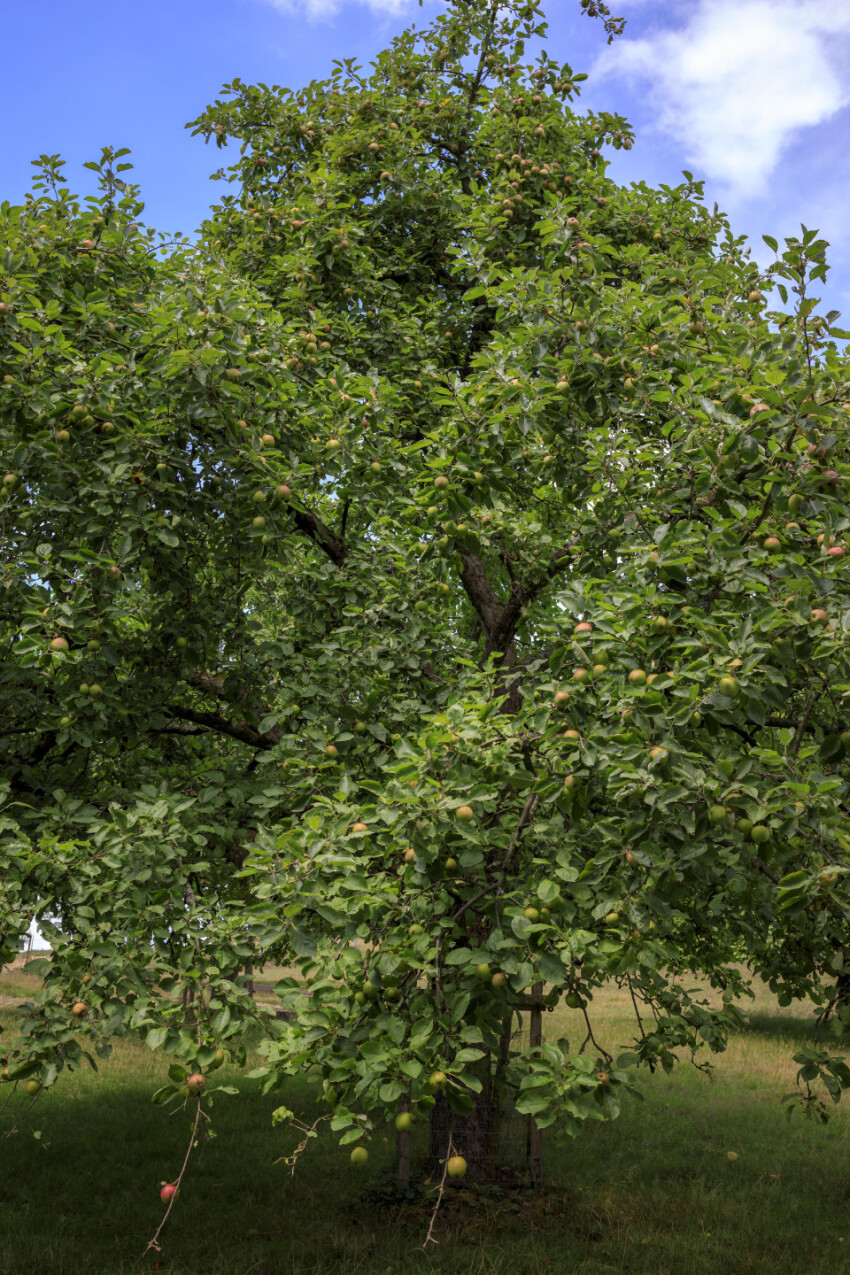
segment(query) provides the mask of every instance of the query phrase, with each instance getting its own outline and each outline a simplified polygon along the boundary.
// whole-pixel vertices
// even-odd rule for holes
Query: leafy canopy
[[[367,72],[347,61],[298,92],[235,81],[191,127],[236,160],[216,175],[230,184],[195,243],[165,241],[142,225],[140,193],[123,178],[122,152],[103,151],[98,196],[82,203],[68,193],[58,157],[42,156],[32,197],[0,215],[0,387],[3,789],[0,906],[4,959],[36,918],[55,946],[43,992],[4,1054],[8,1076],[45,1082],[128,1029],[196,1070],[262,1028],[267,1087],[304,1068],[329,1097],[344,1142],[361,1139],[403,1101],[425,1116],[441,1088],[459,1116],[496,1083],[541,1126],[613,1115],[638,1063],[671,1067],[677,1047],[722,1049],[746,964],[781,992],[831,1005],[847,927],[848,584],[845,553],[850,385],[835,315],[816,314],[827,245],[805,227],[762,273],[689,173],[679,187],[616,186],[600,148],[632,145],[626,120],[577,110],[582,75],[549,57],[537,5],[455,2],[428,30],[403,32]],[[587,1040],[548,1042],[493,1074],[506,1018],[518,997],[541,994],[585,1009]],[[614,1061],[592,1039],[592,991],[611,978],[632,988],[637,1014],[634,1050]],[[251,1000],[245,966],[275,960],[294,968],[278,987],[284,1018]],[[850,1075],[826,1050],[800,1055],[804,1086],[820,1075],[835,1096]],[[688,992],[676,974],[686,965],[725,990],[718,1009]],[[771,288],[786,308],[765,311]]]

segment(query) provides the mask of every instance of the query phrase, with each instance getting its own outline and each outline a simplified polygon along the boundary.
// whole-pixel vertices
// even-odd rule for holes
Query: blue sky
[[[850,319],[850,0],[612,0],[612,9],[627,18],[626,35],[609,48],[600,24],[581,15],[578,0],[549,0],[550,51],[590,75],[582,100],[587,106],[623,112],[637,128],[637,144],[630,154],[612,152],[611,174],[618,179],[676,182],[683,168],[706,180],[706,195],[730,213],[736,231],[750,235],[759,261],[769,259],[760,234],[795,234],[801,222],[818,229],[833,243],[827,301]],[[426,22],[439,5],[398,0],[151,0],[142,5],[121,0],[91,0],[82,9],[63,0],[32,0],[6,7],[3,25],[5,126],[0,143],[0,198],[19,201],[30,185],[30,160],[42,152],[63,154],[72,186],[87,187],[81,164],[107,143],[131,148],[147,205],[146,219],[162,230],[192,232],[221,188],[208,182],[216,154],[182,128],[234,77],[295,86],[328,73],[333,57],[354,56],[365,63],[403,25]]]

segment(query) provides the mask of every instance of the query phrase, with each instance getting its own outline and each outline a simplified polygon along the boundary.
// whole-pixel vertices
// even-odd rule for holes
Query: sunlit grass
[[[187,1117],[152,1106],[149,1095],[162,1083],[166,1063],[143,1047],[122,1041],[100,1073],[79,1072],[39,1099],[28,1125],[0,1144],[0,1274],[5,1275],[112,1275],[154,1269],[174,1275],[307,1275],[404,1275],[408,1272],[582,1273],[627,1272],[631,1275],[837,1275],[850,1268],[850,1121],[841,1106],[826,1127],[794,1115],[789,1123],[779,1100],[794,1083],[793,1052],[812,1035],[812,1015],[805,1005],[780,1009],[768,991],[758,987],[750,1028],[734,1036],[710,1081],[685,1063],[670,1076],[644,1077],[644,1102],[630,1101],[618,1122],[588,1127],[573,1141],[546,1134],[545,1157],[550,1189],[535,1200],[516,1190],[497,1195],[465,1189],[455,1194],[436,1248],[422,1253],[427,1207],[368,1203],[362,1190],[393,1169],[394,1136],[375,1137],[367,1169],[355,1171],[327,1134],[313,1143],[293,1177],[281,1159],[295,1147],[292,1131],[271,1125],[271,1111],[282,1103],[314,1119],[305,1085],[293,1082],[283,1093],[262,1099],[253,1083],[227,1068],[215,1080],[240,1086],[240,1097],[221,1097],[213,1110],[216,1136],[194,1160],[164,1236],[158,1267],[141,1255],[160,1218],[159,1184],[177,1174],[188,1135]],[[627,1046],[634,1031],[627,996],[610,988],[593,1001],[594,1029],[611,1051]],[[580,1013],[559,1009],[545,1017],[547,1035],[581,1039]]]

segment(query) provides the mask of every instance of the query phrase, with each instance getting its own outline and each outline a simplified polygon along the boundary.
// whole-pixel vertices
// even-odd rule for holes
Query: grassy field
[[[329,1136],[314,1143],[293,1177],[279,1159],[295,1146],[291,1131],[271,1127],[271,1110],[282,1102],[312,1118],[305,1090],[295,1083],[280,1095],[262,1099],[251,1083],[224,1069],[215,1078],[240,1087],[240,1097],[221,1097],[214,1110],[216,1136],[193,1163],[163,1236],[162,1253],[141,1256],[160,1219],[159,1184],[176,1176],[188,1136],[187,1118],[150,1105],[150,1095],[164,1079],[164,1061],[135,1045],[123,1044],[100,1073],[77,1073],[43,1096],[33,1111],[33,1126],[0,1143],[0,1274],[5,1275],[119,1275],[152,1270],[175,1275],[402,1275],[414,1272],[474,1275],[567,1275],[798,1275],[838,1275],[850,1269],[850,1116],[840,1108],[827,1126],[785,1115],[778,1099],[793,1086],[792,1052],[811,1030],[806,1007],[783,1009],[763,990],[752,1007],[750,1027],[733,1040],[710,1082],[690,1067],[644,1079],[644,1102],[630,1102],[619,1122],[587,1128],[576,1140],[545,1143],[549,1189],[534,1198],[523,1191],[455,1191],[438,1232],[439,1246],[421,1251],[429,1211],[422,1203],[380,1203],[380,1184],[393,1167],[394,1136],[374,1140],[368,1168],[354,1171]],[[632,1034],[625,999],[613,989],[596,999],[600,1035],[607,1045],[624,1046]],[[545,1020],[549,1034],[578,1034],[577,1015],[562,1009]],[[20,994],[21,972],[0,977],[0,998]]]

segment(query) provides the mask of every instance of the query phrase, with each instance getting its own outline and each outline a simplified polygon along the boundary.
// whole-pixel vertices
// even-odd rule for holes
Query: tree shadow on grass
[[[814,1016],[807,1018],[766,1013],[752,1013],[747,1016],[747,1023],[738,1034],[743,1036],[750,1035],[777,1040],[805,1041],[814,1044],[816,1032],[816,1022]],[[830,1038],[828,1025],[826,1029],[821,1029],[821,1039]]]

